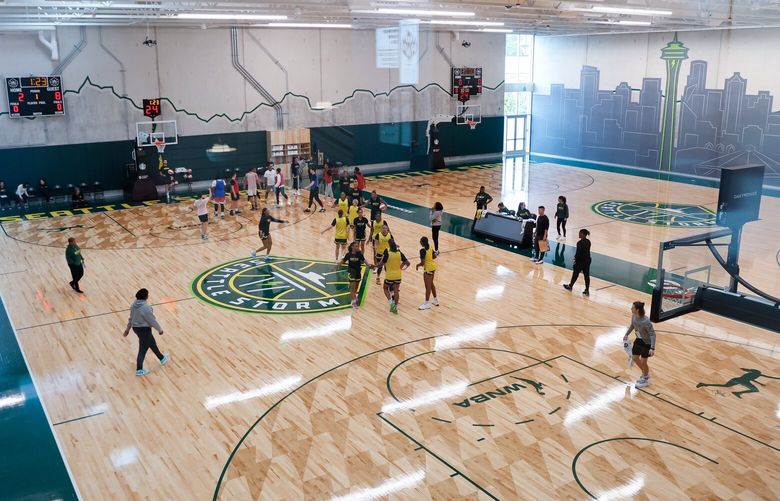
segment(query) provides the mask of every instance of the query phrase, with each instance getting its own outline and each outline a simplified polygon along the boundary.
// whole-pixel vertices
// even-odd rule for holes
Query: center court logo
[[[351,307],[347,268],[331,262],[295,258],[273,257],[267,262],[260,258],[247,258],[233,261],[205,271],[193,280],[191,288],[195,297],[215,306],[242,312],[272,314],[293,314],[341,310]],[[367,270],[363,267],[358,295],[363,297],[367,281]]]
[[[641,201],[607,200],[594,204],[592,210],[602,216],[621,221],[653,226],[680,227],[710,227],[715,226],[715,213],[702,205],[678,204],[666,204],[657,202]]]

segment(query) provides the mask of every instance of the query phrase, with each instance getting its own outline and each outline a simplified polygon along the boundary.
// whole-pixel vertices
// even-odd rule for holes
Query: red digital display
[[[65,115],[61,77],[58,76],[40,77],[6,77],[6,85],[9,107],[9,115],[11,118]]]
[[[159,97],[154,99],[143,99],[143,103],[142,103],[144,115],[151,118],[155,118],[161,114],[160,101]]]

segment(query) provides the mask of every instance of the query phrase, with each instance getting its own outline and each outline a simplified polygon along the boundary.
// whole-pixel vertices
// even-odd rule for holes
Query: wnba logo
[[[295,258],[272,257],[268,262],[257,258],[248,258],[226,263],[206,271],[194,279],[190,288],[195,297],[215,306],[243,312],[275,314],[289,314],[339,310],[351,307],[348,273],[346,267],[327,262]],[[364,294],[366,282],[366,271],[363,267],[359,296]]]

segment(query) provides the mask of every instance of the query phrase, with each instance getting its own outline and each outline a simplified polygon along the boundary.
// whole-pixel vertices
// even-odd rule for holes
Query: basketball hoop
[[[166,144],[164,140],[159,139],[155,139],[154,141],[154,145],[156,148],[159,154],[165,153],[164,152]]]
[[[470,127],[471,130],[474,130],[478,124],[479,123],[473,120],[466,120],[466,124]]]

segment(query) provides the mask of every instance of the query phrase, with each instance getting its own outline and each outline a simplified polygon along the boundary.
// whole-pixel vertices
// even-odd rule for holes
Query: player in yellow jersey
[[[342,210],[339,210],[337,216],[328,227],[325,228],[321,233],[323,234],[332,228],[335,228],[335,260],[338,262],[340,258],[345,252],[346,248],[348,227],[347,220]]]
[[[358,199],[353,199],[350,205],[347,213],[347,217],[350,231],[354,238],[355,232],[354,221],[358,215],[359,203]]]
[[[388,247],[384,252],[380,266],[384,266],[386,273],[383,290],[389,302],[391,312],[397,315],[397,308],[400,297],[400,287],[402,275],[402,270],[406,269],[410,264],[408,260],[405,256],[398,248],[393,238],[388,241]]]
[[[345,216],[348,214],[349,204],[349,200],[348,200],[346,191],[341,191],[340,197],[337,201],[338,210],[342,211]]]
[[[431,309],[431,305],[439,306],[439,302],[437,298],[436,288],[434,284],[434,276],[437,268],[437,264],[435,260],[437,255],[431,247],[427,237],[422,237],[420,240],[421,249],[420,250],[420,263],[415,266],[418,271],[422,266],[424,274],[423,274],[425,289],[425,302],[418,308],[421,310]],[[433,300],[429,301],[432,294]]]
[[[381,230],[374,239],[375,255],[374,263],[377,271],[376,283],[380,285],[381,263],[385,250],[388,248],[389,242],[393,237],[389,230],[389,227],[385,221],[381,226]],[[377,226],[375,223],[375,229]]]
[[[380,212],[372,216],[371,225],[371,242],[374,249],[374,254],[376,254],[376,242],[375,240],[377,236],[381,231],[383,225],[387,223],[383,220],[381,212]]]

